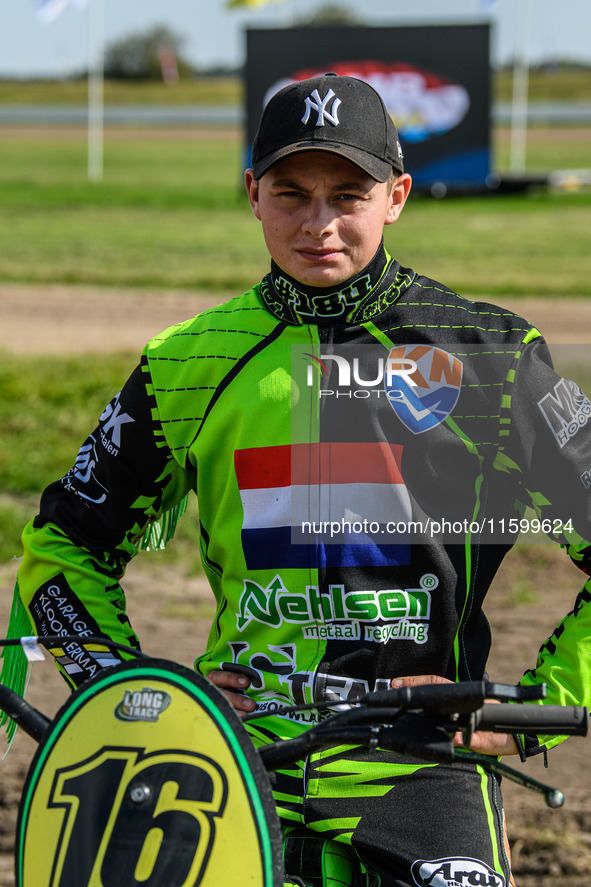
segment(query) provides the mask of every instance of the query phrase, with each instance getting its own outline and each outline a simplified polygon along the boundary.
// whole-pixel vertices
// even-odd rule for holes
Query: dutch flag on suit
[[[404,530],[411,517],[410,501],[400,470],[402,447],[382,442],[355,443],[343,442],[312,443],[243,449],[235,451],[235,469],[243,507],[242,543],[248,569],[307,568],[403,564],[409,561],[409,539]],[[392,532],[393,524],[399,532]]]

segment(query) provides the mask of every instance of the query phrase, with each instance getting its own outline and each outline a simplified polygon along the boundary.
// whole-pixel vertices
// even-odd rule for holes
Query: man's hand
[[[472,734],[470,746],[471,751],[494,756],[519,754],[512,734],[499,734],[491,732],[478,731]],[[447,679],[436,675],[421,675],[396,678],[391,681],[391,687],[396,688],[405,686],[410,687],[431,684],[453,683]],[[453,741],[454,746],[463,747],[461,730],[455,734]]]
[[[246,690],[250,685],[250,679],[245,675],[235,672],[223,670],[215,670],[208,675],[208,679],[219,688],[239,715],[243,715],[251,712],[255,709],[256,705],[255,701],[241,692]]]

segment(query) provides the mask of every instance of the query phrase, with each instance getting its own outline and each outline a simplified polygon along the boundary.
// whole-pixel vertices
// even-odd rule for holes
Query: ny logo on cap
[[[305,100],[306,109],[301,121],[306,125],[308,122],[312,111],[317,111],[317,117],[316,126],[323,126],[326,120],[334,126],[339,125],[338,114],[338,108],[342,101],[337,97],[331,88],[322,100],[316,88]],[[328,104],[333,97],[334,99],[330,113],[327,109]]]

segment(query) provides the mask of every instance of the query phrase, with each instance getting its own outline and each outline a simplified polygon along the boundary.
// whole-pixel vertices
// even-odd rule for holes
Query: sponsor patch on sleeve
[[[45,637],[55,635],[63,637],[75,635],[80,636],[80,641],[72,640],[64,641],[63,645],[53,648],[52,652],[58,663],[77,683],[96,675],[101,668],[118,663],[120,660],[110,652],[105,650],[87,650],[84,645],[84,638],[103,634],[97,623],[73,592],[63,574],[59,575],[39,588],[32,599],[31,609],[39,635]]]

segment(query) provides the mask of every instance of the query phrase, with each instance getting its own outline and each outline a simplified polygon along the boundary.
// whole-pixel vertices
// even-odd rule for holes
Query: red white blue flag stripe
[[[402,447],[382,442],[357,443],[341,442],[323,442],[236,450],[235,469],[243,507],[242,542],[248,569],[399,564],[408,562],[408,538],[403,531],[411,516],[410,500],[400,470]],[[392,532],[393,523],[402,531],[397,534]]]

